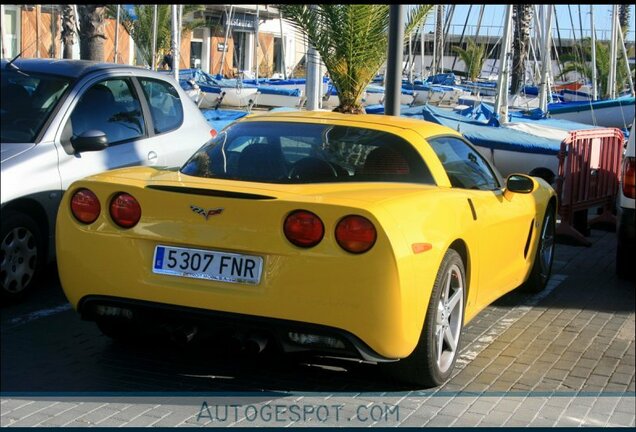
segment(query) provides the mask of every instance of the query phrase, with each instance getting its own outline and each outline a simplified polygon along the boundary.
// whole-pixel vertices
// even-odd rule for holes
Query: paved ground
[[[558,244],[552,280],[546,292],[533,296],[512,292],[482,312],[465,329],[462,351],[455,374],[444,386],[436,389],[405,388],[390,381],[373,365],[325,359],[307,359],[270,354],[254,358],[227,352],[224,347],[198,345],[179,348],[146,344],[131,346],[117,344],[102,336],[91,323],[81,321],[65,304],[54,271],[49,272],[49,285],[39,290],[37,300],[2,308],[1,387],[0,426],[172,426],[176,425],[299,426],[635,426],[635,288],[633,282],[621,281],[614,276],[615,233],[593,230],[590,248]]]

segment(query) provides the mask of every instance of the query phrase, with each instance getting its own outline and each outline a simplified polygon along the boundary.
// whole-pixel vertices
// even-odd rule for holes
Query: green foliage
[[[140,5],[134,5],[134,13],[136,19],[124,8],[120,6],[120,19],[122,24],[133,39],[137,47],[142,54],[145,62],[149,65],[152,63],[152,46],[154,5],[148,4],[142,4]],[[170,50],[171,42],[171,32],[172,24],[171,5],[164,4],[157,7],[157,38],[156,47],[157,51],[156,60],[160,62],[164,54]],[[181,31],[190,31],[205,24],[205,20],[190,20],[182,19],[182,26]],[[205,6],[201,5],[183,5],[183,18],[192,12],[204,10]],[[108,5],[108,14],[110,18],[116,17],[116,5]]]
[[[457,53],[465,65],[467,78],[474,81],[479,75],[483,67],[485,61],[486,47],[485,45],[479,45],[472,39],[468,39],[466,49],[456,46],[451,48]]]
[[[564,78],[569,72],[577,72],[583,76],[591,80],[592,76],[591,53],[591,38],[586,38],[582,40],[583,53],[584,59],[570,54],[561,56],[561,61],[565,64],[559,77]],[[607,95],[608,91],[607,87],[610,70],[610,47],[609,42],[596,40],[596,61],[597,87],[600,95]],[[628,80],[626,67],[622,53],[619,49],[619,56],[616,60],[616,91],[619,92],[623,91]],[[634,71],[632,69],[632,76]]]
[[[340,105],[334,111],[353,113],[363,112],[361,105],[362,93],[387,59],[389,19],[389,4],[319,4],[312,8],[307,5],[297,4],[284,4],[279,6],[285,18],[306,35],[309,42],[318,51],[339,94]],[[429,4],[413,7],[408,15],[405,30],[405,40],[420,26],[432,8]]]

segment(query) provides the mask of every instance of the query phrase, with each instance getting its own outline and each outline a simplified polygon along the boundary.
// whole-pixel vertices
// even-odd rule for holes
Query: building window
[[[20,11],[18,7],[5,5],[4,8],[4,13],[2,25],[4,35],[3,48],[4,50],[3,57],[11,59],[17,55],[20,51]]]

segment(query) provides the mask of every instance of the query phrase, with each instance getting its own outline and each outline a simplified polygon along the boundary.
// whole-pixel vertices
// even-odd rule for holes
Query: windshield
[[[272,183],[309,183],[362,181],[387,182],[434,183],[431,174],[420,155],[407,141],[391,133],[364,128],[319,124],[263,121],[238,123],[231,126],[201,148],[182,168],[180,172],[192,176]]]
[[[1,143],[34,143],[43,126],[46,122],[70,84],[70,79],[44,74],[27,72],[3,68],[1,75],[1,91],[0,95],[1,107],[0,111],[1,127]]]

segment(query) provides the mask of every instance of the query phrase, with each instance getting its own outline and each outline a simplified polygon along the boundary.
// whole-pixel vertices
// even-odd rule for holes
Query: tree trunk
[[[437,14],[435,32],[436,56],[434,60],[434,69],[435,73],[440,73],[440,66],[443,65],[443,57],[444,53],[443,38],[444,37],[443,30],[444,9],[444,5],[438,5],[437,10]]]
[[[513,94],[517,94],[525,81],[525,68],[528,55],[528,50],[530,31],[530,24],[533,17],[533,5],[527,4],[513,4],[513,11],[514,32],[513,41],[513,55],[511,85]]]
[[[73,8],[71,5],[62,5],[62,31],[61,35],[63,42],[64,47],[63,50],[63,59],[72,59],[73,55],[73,46],[75,42],[75,30],[76,26],[75,21],[75,16]]]
[[[80,58],[84,60],[104,61],[104,40],[106,39],[105,32],[105,19],[106,5],[77,5],[80,23]]]
[[[618,4],[619,9],[618,11],[620,27],[623,34],[624,39],[626,39],[630,21],[630,4]]]

